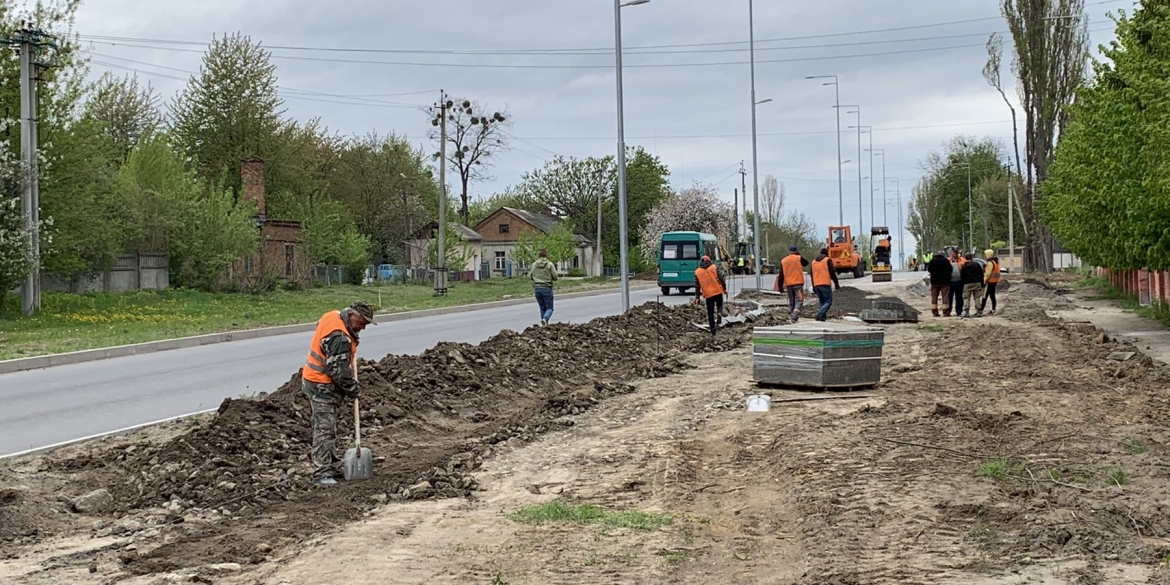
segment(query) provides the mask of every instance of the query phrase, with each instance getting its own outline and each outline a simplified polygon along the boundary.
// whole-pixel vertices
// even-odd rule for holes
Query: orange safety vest
[[[320,384],[329,384],[333,381],[326,368],[326,359],[323,355],[322,341],[331,334],[340,330],[349,338],[350,342],[351,355],[356,356],[357,343],[349,332],[348,328],[342,319],[340,311],[330,311],[321,317],[318,322],[310,345],[305,365],[302,369],[302,377],[308,381]]]
[[[828,266],[829,262],[828,258],[821,260],[814,260],[811,264],[811,270],[813,286],[830,286],[832,283],[830,271]]]
[[[991,273],[987,281],[990,284],[996,284],[1000,282],[1001,278],[1001,272],[1000,267],[998,262],[993,260],[989,260],[990,264],[991,262],[992,269]]]
[[[706,268],[699,268],[694,271],[700,287],[700,292],[704,298],[712,298],[726,293],[719,281],[718,274],[718,268],[713,264]]]
[[[791,254],[782,260],[782,268],[785,286],[794,286],[799,285],[803,287],[804,283],[804,275],[801,262],[801,257],[796,254]]]

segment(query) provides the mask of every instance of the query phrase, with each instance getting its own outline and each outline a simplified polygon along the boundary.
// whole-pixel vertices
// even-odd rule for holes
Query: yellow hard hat
[[[985,257],[990,258],[994,256],[995,254],[994,250],[990,249],[986,249],[988,250],[985,250]]]

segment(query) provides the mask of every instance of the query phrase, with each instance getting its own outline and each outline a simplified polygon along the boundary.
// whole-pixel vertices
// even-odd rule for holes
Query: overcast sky
[[[613,4],[607,0],[419,0],[326,2],[303,0],[203,0],[196,2],[145,0],[86,0],[75,26],[91,56],[93,73],[138,71],[168,102],[200,64],[201,53],[212,35],[241,31],[273,50],[288,115],[304,121],[316,116],[341,135],[394,132],[427,146],[428,119],[418,108],[437,100],[439,89],[512,112],[512,149],[497,160],[494,179],[471,187],[477,197],[497,192],[556,154],[575,157],[611,155],[616,149]],[[810,75],[839,75],[842,104],[861,104],[861,125],[873,126],[873,147],[886,150],[886,177],[899,177],[904,209],[924,155],[958,133],[999,137],[1011,143],[1010,114],[997,93],[981,77],[988,34],[1006,30],[995,0],[898,0],[774,1],[755,2],[757,100],[774,100],[758,107],[759,176],[774,175],[786,185],[787,207],[808,213],[823,231],[838,218],[834,89],[804,78]],[[739,162],[744,161],[750,194],[752,178],[747,0],[655,0],[622,9],[626,143],[657,153],[670,168],[676,189],[697,180],[716,185],[729,202],[740,183]],[[858,223],[858,182],[856,116],[841,114],[844,169],[844,216],[850,226]],[[1089,26],[1094,46],[1113,38],[1107,13],[1132,6],[1132,0],[1088,1]],[[897,228],[893,181],[888,181],[888,225]],[[871,227],[868,178],[862,188],[864,227]],[[876,223],[883,224],[880,190],[876,196]],[[869,153],[862,152],[862,175],[869,176]],[[878,156],[874,187],[881,187],[881,160]]]

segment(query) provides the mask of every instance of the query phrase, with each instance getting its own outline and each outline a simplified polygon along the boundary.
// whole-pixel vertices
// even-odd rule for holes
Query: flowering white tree
[[[666,198],[653,208],[647,216],[646,225],[642,231],[641,250],[645,258],[652,263],[656,262],[660,239],[663,233],[674,231],[694,231],[714,234],[723,241],[733,234],[735,221],[735,211],[731,204],[721,199],[713,187],[696,183],[690,187]]]

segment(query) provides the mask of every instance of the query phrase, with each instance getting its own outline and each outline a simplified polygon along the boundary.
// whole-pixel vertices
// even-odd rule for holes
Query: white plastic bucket
[[[747,397],[747,412],[766,412],[770,410],[770,404],[771,400],[769,396],[765,395],[752,395]]]

